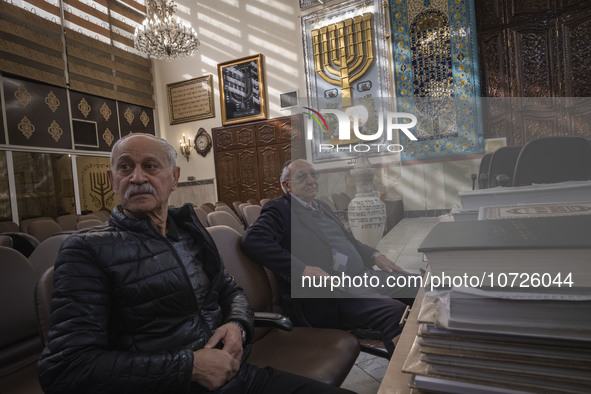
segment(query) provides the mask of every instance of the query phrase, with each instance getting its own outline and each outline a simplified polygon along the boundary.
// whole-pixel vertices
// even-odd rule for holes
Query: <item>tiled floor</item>
[[[380,242],[376,248],[398,265],[410,272],[416,273],[427,264],[422,261],[421,255],[416,250],[432,227],[438,220],[437,218],[405,218],[394,227]],[[388,364],[388,359],[361,352],[354,366],[341,387],[345,388],[360,394],[373,394],[377,393],[380,383],[386,371]]]

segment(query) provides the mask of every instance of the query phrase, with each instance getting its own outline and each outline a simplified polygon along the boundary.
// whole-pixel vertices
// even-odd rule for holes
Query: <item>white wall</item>
[[[280,111],[279,93],[298,90],[300,97],[306,96],[306,88],[299,4],[299,0],[177,0],[177,15],[191,23],[198,33],[202,45],[193,57],[171,61],[154,61],[156,111],[160,135],[176,146],[183,133],[193,138],[201,126],[210,132],[212,128],[221,126],[221,114],[219,99],[217,64],[231,60],[260,53],[264,55],[265,78],[270,118],[289,115],[289,111]],[[376,178],[376,185],[382,196],[392,199],[402,196],[406,210],[449,209],[457,202],[457,191],[471,189],[470,173],[478,171],[478,160],[461,159],[427,164],[401,165],[398,155],[373,159],[374,164],[383,163],[384,167]],[[215,93],[215,118],[175,125],[169,125],[166,91],[167,84],[203,76],[212,74]],[[203,158],[193,150],[188,162],[180,156],[181,181],[192,175],[196,180],[215,178],[213,152]],[[342,171],[328,177],[321,185],[321,193],[329,195],[334,192],[346,191],[351,195],[355,193],[350,181],[343,182],[343,169],[353,167],[351,163],[341,161],[325,163],[316,166],[324,170],[333,168]]]
[[[177,0],[177,14],[183,19],[189,21],[198,33],[201,45],[193,57],[171,61],[154,61],[155,95],[159,129],[162,137],[177,146],[182,134],[193,137],[201,126],[211,133],[211,128],[222,126],[219,99],[219,83],[216,64],[260,53],[264,55],[265,80],[268,103],[269,118],[290,115],[289,111],[280,111],[279,94],[288,91],[298,90],[302,95],[305,90],[305,83],[301,34],[298,0],[281,1],[277,0],[252,0],[248,1],[228,0],[209,0],[205,1]],[[215,118],[173,125],[169,125],[166,85],[172,83],[203,76],[212,74],[215,93]],[[212,152],[204,158],[193,150],[188,162],[182,157],[178,160],[181,167],[181,180],[186,180],[188,176],[193,176],[198,180],[216,177]]]

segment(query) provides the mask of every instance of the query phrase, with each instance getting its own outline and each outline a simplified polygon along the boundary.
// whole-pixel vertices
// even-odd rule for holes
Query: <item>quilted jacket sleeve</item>
[[[224,279],[224,283],[221,287],[219,298],[219,303],[222,308],[224,317],[224,323],[229,322],[239,322],[246,331],[246,340],[248,344],[251,341],[254,334],[254,317],[251,306],[242,289],[229,274],[224,267],[222,274]]]
[[[79,236],[72,236],[65,242],[55,266],[54,287],[52,302],[51,326],[48,336],[48,342],[38,363],[39,379],[46,394],[91,393],[176,393],[188,392],[191,382],[193,355],[191,349],[174,349],[148,353],[110,350],[108,332],[111,298],[111,294],[107,278],[100,268],[91,248]]]

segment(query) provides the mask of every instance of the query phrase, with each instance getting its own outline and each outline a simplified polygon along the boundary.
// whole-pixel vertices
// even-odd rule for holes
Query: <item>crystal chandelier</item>
[[[192,55],[199,46],[199,42],[196,31],[188,24],[182,23],[179,18],[174,16],[176,6],[172,0],[147,0],[147,16],[142,25],[136,28],[134,38],[135,48],[155,59],[163,59],[170,60],[184,57]]]

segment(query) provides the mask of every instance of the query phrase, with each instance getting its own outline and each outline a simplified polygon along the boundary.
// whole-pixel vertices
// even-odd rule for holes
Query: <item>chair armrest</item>
[[[511,186],[511,179],[509,176],[502,174],[496,176],[496,181],[498,186],[507,186],[505,187]]]
[[[480,173],[478,181],[479,189],[484,189],[488,188],[489,178],[488,179],[488,174],[484,173]]]
[[[291,320],[287,317],[283,315],[277,313],[267,312],[254,312],[255,323],[255,327],[272,327],[281,329],[287,331],[292,331],[293,327]]]

